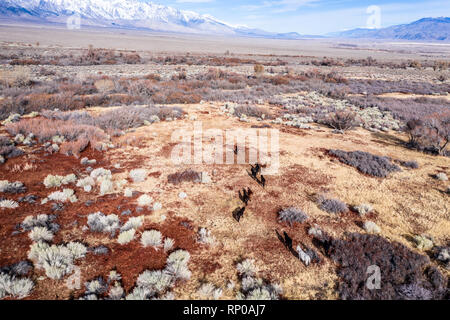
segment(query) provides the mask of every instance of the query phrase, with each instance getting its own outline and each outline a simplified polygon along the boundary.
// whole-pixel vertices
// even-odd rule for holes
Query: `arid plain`
[[[449,142],[450,132],[450,44],[336,40],[284,40],[189,36],[126,30],[88,29],[70,30],[60,27],[1,24],[0,29],[0,257],[0,299],[415,299],[448,299],[450,228]],[[215,129],[221,132],[238,129],[278,131],[279,171],[262,177],[268,159],[248,160],[249,154],[261,146],[223,142],[223,151],[245,152],[246,164],[173,163],[174,131],[192,132],[200,122],[204,131]],[[381,276],[380,288],[370,288],[370,267],[375,265]],[[234,213],[241,208],[246,208],[239,220]],[[204,146],[211,142],[208,136],[203,138]],[[247,199],[241,192],[252,189]],[[258,162],[263,172],[254,169]]]

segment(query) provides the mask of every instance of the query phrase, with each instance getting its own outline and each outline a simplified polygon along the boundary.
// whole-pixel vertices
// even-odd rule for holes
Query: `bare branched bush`
[[[178,107],[157,107],[153,106],[143,107],[130,106],[126,107],[123,107],[101,113],[98,117],[94,117],[85,112],[75,112],[45,111],[41,113],[45,118],[68,121],[72,121],[81,125],[88,125],[98,127],[104,130],[124,130],[141,126],[147,123],[157,122],[160,120],[168,118],[180,118],[184,111]]]
[[[22,134],[26,136],[31,133],[35,135],[40,142],[48,141],[55,136],[62,136],[68,141],[74,141],[82,138],[87,139],[90,141],[99,141],[105,139],[106,137],[105,133],[100,129],[90,125],[82,125],[69,121],[55,120],[51,120],[43,118],[32,118],[34,119],[29,119],[10,124],[7,127],[8,132],[13,135]]]
[[[275,76],[268,79],[269,82],[276,86],[285,85],[287,85],[291,82],[290,77],[286,76],[282,76],[278,75],[279,76]]]
[[[254,67],[254,73],[257,74],[262,74],[264,71],[264,66],[260,64],[255,64]]]
[[[70,156],[72,155],[78,158],[83,151],[88,147],[91,142],[91,139],[90,139],[86,137],[82,137],[74,141],[65,142],[61,144],[59,151],[61,153]],[[97,140],[93,141],[92,141],[93,145],[97,145],[98,141]]]
[[[270,113],[267,109],[258,106],[248,105],[241,105],[235,108],[235,115],[239,117],[243,116],[244,115],[246,116],[260,118],[265,117],[269,117]]]
[[[68,61],[68,64],[73,65],[113,65],[121,63],[126,64],[136,64],[141,62],[141,57],[136,53],[124,53],[122,52],[118,54],[113,50],[109,49],[103,49],[93,48],[93,46],[89,46],[89,48],[83,52],[81,56],[76,57],[73,59]]]
[[[413,119],[407,122],[405,129],[409,136],[409,145],[420,150],[441,155],[445,155],[448,153],[447,149],[450,139],[450,114],[446,115],[441,115],[433,117],[429,117],[423,120],[421,119]]]
[[[359,125],[359,121],[358,121],[354,112],[350,111],[337,111],[332,113],[324,115],[326,116],[320,121],[334,129],[342,131],[346,131],[347,130],[352,129],[358,125]]]
[[[177,107],[133,107],[124,107],[111,111],[102,114],[93,120],[93,125],[97,126],[103,129],[118,129],[123,130],[131,128],[135,128],[143,125],[147,122],[151,123],[168,118],[179,118],[183,113],[182,109]]]
[[[8,70],[4,70],[0,71],[0,84],[1,84],[7,87],[25,87],[30,85],[31,83],[30,72],[26,67],[16,67],[15,69],[10,71]]]

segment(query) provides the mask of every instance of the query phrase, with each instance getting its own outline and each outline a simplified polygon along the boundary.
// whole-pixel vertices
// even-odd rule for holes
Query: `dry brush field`
[[[165,53],[89,48],[70,48],[2,42],[0,52],[0,299],[448,299],[450,260],[450,146],[450,60],[446,57],[379,59],[366,56],[348,58],[299,55],[233,54]],[[279,133],[279,173],[265,176],[265,184],[254,164],[177,164],[172,161],[172,132],[183,129],[190,133],[199,121],[204,129],[276,129]],[[368,267],[376,265],[381,273],[381,289],[370,290],[366,285]],[[240,220],[235,218],[238,208],[246,208]],[[237,146],[224,144],[226,151]],[[250,187],[250,195],[240,193]],[[249,157],[250,147],[243,150]]]

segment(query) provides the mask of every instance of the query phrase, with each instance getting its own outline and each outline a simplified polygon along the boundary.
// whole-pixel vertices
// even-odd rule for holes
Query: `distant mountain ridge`
[[[39,22],[65,23],[68,17],[75,15],[80,16],[82,25],[93,26],[145,29],[158,31],[199,34],[212,34],[276,38],[297,39],[303,37],[297,33],[273,33],[241,26],[233,26],[208,15],[202,15],[194,12],[175,9],[167,6],[156,4],[148,0],[25,0],[0,0],[0,16],[5,18],[28,20]]]
[[[412,40],[420,40],[429,41],[433,40],[438,41],[450,41],[450,17],[440,17],[438,18],[424,18],[408,24],[398,25],[380,29],[365,29],[361,28],[342,32],[329,34],[331,37],[354,38],[390,39]]]
[[[433,41],[450,41],[450,18],[446,17],[436,18],[426,18],[407,24],[393,26],[381,29],[367,29],[363,28],[328,34],[327,36],[307,36],[295,32],[277,33],[241,26],[235,26],[219,20],[209,15],[202,15],[195,12],[175,9],[167,6],[156,4],[149,0],[0,0],[0,18],[25,22],[29,21],[39,23],[65,23],[70,16],[76,15],[80,17],[82,26],[108,27],[118,28],[139,29],[167,32],[198,34],[205,34],[287,39],[322,38],[326,37],[343,38],[391,39]]]

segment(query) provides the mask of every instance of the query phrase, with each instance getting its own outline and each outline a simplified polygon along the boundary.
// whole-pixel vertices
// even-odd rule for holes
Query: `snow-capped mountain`
[[[260,30],[233,26],[208,15],[203,15],[190,11],[185,11],[154,3],[148,0],[0,0],[0,16],[25,21],[65,23],[70,16],[76,15],[80,17],[82,25],[112,27],[147,29],[157,31],[203,34],[238,35],[244,35],[260,37],[274,37],[297,38],[302,37],[296,33],[284,34],[279,34],[267,32]]]
[[[49,22],[64,22],[69,16],[76,15],[80,16],[82,24],[94,26],[111,26],[133,28],[142,28],[163,31],[198,33],[211,33],[232,34],[234,28],[209,16],[199,14],[189,11],[183,11],[144,0],[0,0],[0,15],[25,19],[29,18]]]

